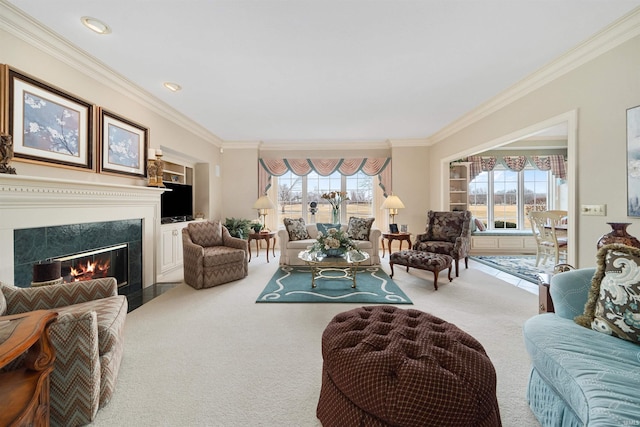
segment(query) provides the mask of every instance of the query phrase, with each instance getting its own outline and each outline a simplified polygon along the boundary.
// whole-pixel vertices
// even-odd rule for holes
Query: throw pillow
[[[341,224],[323,223],[317,223],[316,225],[318,232],[323,234],[325,237],[328,233],[328,230],[332,228],[339,230],[341,229]]]
[[[0,282],[0,316],[4,316],[6,313],[7,309],[6,300],[2,291],[2,285]]]
[[[484,224],[480,219],[476,218],[474,220],[476,227],[478,231],[485,231],[486,229],[485,225]]]
[[[369,240],[369,236],[371,228],[375,218],[364,218],[350,217],[347,229],[347,236],[354,240]]]
[[[640,249],[620,244],[610,244],[602,247],[597,253],[597,269],[593,278],[584,314],[575,318],[576,323],[593,330],[640,344]]]
[[[289,235],[289,240],[293,241],[309,239],[310,238],[303,218],[294,219],[292,218],[284,218],[283,222]]]
[[[219,246],[223,245],[222,228],[220,221],[199,221],[189,223],[188,227],[189,235],[194,244],[204,247]]]

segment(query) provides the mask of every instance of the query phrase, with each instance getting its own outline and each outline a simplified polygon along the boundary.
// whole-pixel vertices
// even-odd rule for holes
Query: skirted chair
[[[426,233],[418,234],[412,249],[416,250],[452,256],[455,263],[455,269],[456,277],[459,277],[459,259],[465,259],[465,268],[468,268],[468,260],[471,244],[471,231],[470,224],[472,215],[470,211],[447,211],[441,212],[429,210],[427,217],[427,224]]]
[[[232,237],[227,229],[218,221],[197,221],[191,223],[182,230],[183,246],[183,253],[184,279],[186,283],[196,289],[208,288],[244,278],[248,275],[248,246],[247,241],[239,238]]]
[[[50,340],[55,350],[56,357],[50,379],[50,422],[52,426],[79,426],[91,423],[95,419],[98,409],[104,407],[113,395],[124,349],[124,328],[128,306],[126,297],[117,294],[117,283],[115,278],[103,278],[91,280],[27,288],[20,288],[0,283],[0,315],[13,315],[38,310],[53,310],[59,315],[49,329]]]

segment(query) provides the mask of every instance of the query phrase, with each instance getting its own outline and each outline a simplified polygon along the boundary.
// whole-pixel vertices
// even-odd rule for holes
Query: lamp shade
[[[253,208],[254,209],[276,209],[276,207],[274,203],[269,199],[267,195],[263,195],[254,203]]]
[[[390,195],[386,198],[381,206],[381,209],[398,209],[405,208],[405,207],[403,203],[398,196],[396,196],[392,194],[393,195]]]

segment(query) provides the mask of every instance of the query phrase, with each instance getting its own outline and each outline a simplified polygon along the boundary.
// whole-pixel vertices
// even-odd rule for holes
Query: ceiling
[[[14,5],[68,41],[227,142],[237,141],[290,142],[299,143],[325,141],[353,142],[427,138],[595,34],[640,5],[640,0],[216,0],[0,0]],[[112,33],[98,36],[80,24],[81,16],[96,17],[110,26]],[[173,94],[162,86],[167,81],[178,83],[183,89]]]

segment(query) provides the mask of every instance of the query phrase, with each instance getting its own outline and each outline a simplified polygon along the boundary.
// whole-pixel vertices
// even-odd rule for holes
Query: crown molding
[[[388,143],[391,148],[410,147],[425,147],[433,145],[435,143],[429,138],[413,138],[411,139],[389,139]]]
[[[69,42],[11,4],[3,0],[0,0],[0,29],[4,30],[34,47],[50,55],[95,80],[129,98],[217,147],[222,146],[222,140],[208,130],[178,111],[113,70],[106,64],[98,60]]]
[[[437,143],[538,89],[608,51],[631,39],[640,35],[640,6],[590,38],[494,97],[468,113],[438,131],[429,138],[433,143]]]
[[[224,141],[221,147],[221,150],[228,149],[228,150],[239,149],[249,149],[256,150],[261,148],[262,141]]]

